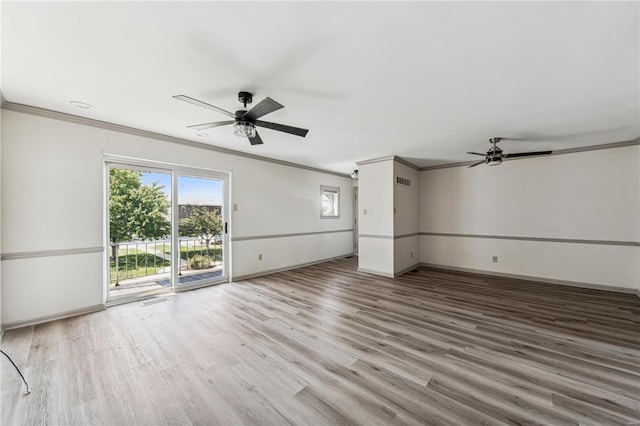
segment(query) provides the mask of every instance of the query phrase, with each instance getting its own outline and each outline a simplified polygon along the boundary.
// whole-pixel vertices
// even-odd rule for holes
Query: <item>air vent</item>
[[[158,303],[167,302],[165,301],[170,301],[171,299],[167,297],[158,297],[160,298],[155,298],[146,300],[142,302],[141,303],[142,306],[146,306]]]
[[[405,178],[397,176],[396,179],[396,183],[401,185],[410,186],[411,186],[411,183],[410,179]]]

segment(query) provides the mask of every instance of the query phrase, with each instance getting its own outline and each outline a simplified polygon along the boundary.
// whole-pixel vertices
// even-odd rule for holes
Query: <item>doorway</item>
[[[354,251],[354,255],[358,256],[359,248],[358,249],[359,239],[358,235],[359,231],[358,216],[359,211],[358,204],[358,186],[353,186],[353,193],[354,201],[353,199],[354,224],[353,229]]]
[[[185,290],[228,281],[230,252],[228,240],[227,199],[229,193],[227,173],[171,166],[164,168],[140,160],[132,163],[106,162],[106,220],[107,249],[106,302],[116,302],[133,300],[165,292]]]

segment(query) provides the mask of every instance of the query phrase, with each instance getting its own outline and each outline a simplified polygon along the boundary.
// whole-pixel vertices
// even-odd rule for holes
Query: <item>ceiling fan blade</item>
[[[261,101],[252,108],[247,112],[245,113],[243,117],[253,121],[265,115],[280,109],[285,107],[268,97]]]
[[[235,114],[225,110],[198,100],[185,95],[176,95],[172,98],[186,102],[216,111],[231,117],[235,119]]]
[[[207,123],[196,125],[187,126],[187,128],[198,130],[202,130],[221,126],[226,125],[232,124],[235,122],[232,120],[230,121],[226,121]]]
[[[295,135],[305,137],[309,130],[281,124],[277,123],[268,122],[257,120],[254,125],[258,126],[263,127]]]
[[[474,167],[478,165],[482,164],[486,162],[486,160],[482,160],[482,161],[477,162],[467,167],[469,168]]]
[[[254,137],[252,138],[248,138],[251,145],[256,145],[263,144],[263,142],[258,132],[256,130],[256,133]]]
[[[552,153],[554,151],[539,151],[537,152],[529,152],[521,153],[503,154],[502,158],[509,158],[524,157],[542,155],[548,155]]]
[[[485,156],[488,154],[473,152],[467,152],[467,154],[471,154],[476,155]]]

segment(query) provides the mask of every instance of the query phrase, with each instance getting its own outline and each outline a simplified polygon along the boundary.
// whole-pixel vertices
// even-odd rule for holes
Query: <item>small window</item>
[[[340,188],[335,187],[331,187],[321,186],[321,218],[339,218],[339,196]]]

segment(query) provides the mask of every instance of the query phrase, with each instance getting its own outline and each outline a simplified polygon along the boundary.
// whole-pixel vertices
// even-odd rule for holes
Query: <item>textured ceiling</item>
[[[422,166],[473,160],[465,151],[486,151],[491,136],[519,139],[501,142],[505,152],[571,148],[634,139],[640,135],[639,62],[639,2],[374,2],[257,2],[144,2],[70,3],[2,2],[2,93],[8,102],[30,105],[138,128],[263,156],[346,173],[355,168],[355,161],[398,155]],[[182,93],[231,111],[238,108],[237,91],[253,91],[257,102],[268,95],[286,106],[262,119],[311,129],[305,139],[265,129],[260,131],[265,144],[258,147],[232,135],[232,127],[211,128],[204,139],[185,126],[227,119],[222,115],[171,98]],[[68,103],[74,99],[96,106],[84,111]]]

